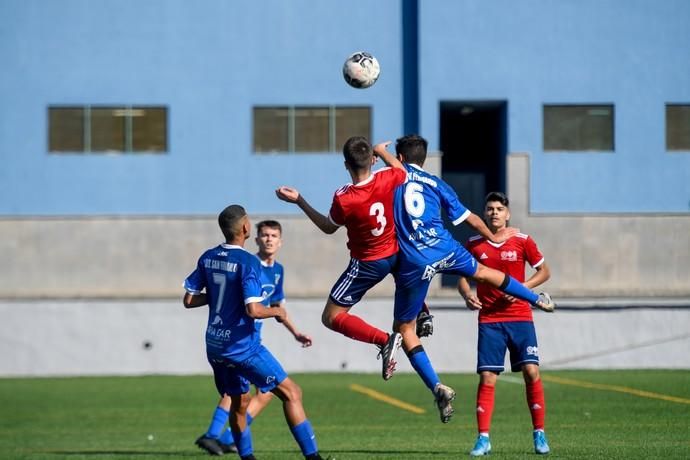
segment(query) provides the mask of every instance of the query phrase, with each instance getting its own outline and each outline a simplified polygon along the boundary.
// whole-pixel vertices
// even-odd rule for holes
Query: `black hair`
[[[282,227],[281,225],[278,221],[274,220],[263,220],[256,224],[256,226],[257,234],[261,232],[262,228],[267,227],[273,229],[277,229],[282,235]]]
[[[398,155],[404,155],[405,162],[415,164],[422,167],[426,159],[428,144],[427,140],[420,136],[415,134],[410,134],[397,139],[395,149]]]
[[[500,202],[502,204],[507,207],[509,207],[509,199],[504,193],[496,191],[493,191],[488,194],[487,195],[485,199],[485,203],[492,201]]]
[[[229,205],[218,215],[218,223],[221,230],[227,241],[231,240],[242,232],[242,220],[247,214],[243,207],[239,205]]]
[[[373,149],[369,141],[365,137],[359,136],[353,136],[346,141],[343,147],[343,154],[347,165],[352,169],[356,171],[366,170],[370,168],[373,155]]]

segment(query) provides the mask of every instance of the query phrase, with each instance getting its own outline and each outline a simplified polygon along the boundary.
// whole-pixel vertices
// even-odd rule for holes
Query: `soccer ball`
[[[343,68],[343,76],[346,82],[351,86],[355,88],[362,89],[372,86],[378,79],[380,72],[380,67],[377,59],[372,55],[363,51],[359,51],[350,55],[345,61]]]

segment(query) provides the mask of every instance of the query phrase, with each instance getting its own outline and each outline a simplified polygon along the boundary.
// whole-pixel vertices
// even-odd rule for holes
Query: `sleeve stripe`
[[[328,219],[329,221],[335,225],[339,226],[339,227],[343,225],[343,224],[338,223],[334,221],[329,212]]]
[[[249,297],[244,300],[244,304],[246,305],[252,303],[260,303],[264,300],[263,299],[262,297]]]
[[[453,225],[456,226],[458,225],[467,219],[471,213],[471,211],[470,210],[466,210],[463,214],[452,222]]]
[[[534,268],[538,267],[539,266],[544,263],[545,260],[542,256],[542,259],[538,261],[538,262],[531,266]]]

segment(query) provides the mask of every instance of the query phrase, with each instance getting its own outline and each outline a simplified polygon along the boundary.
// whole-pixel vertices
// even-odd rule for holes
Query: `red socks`
[[[477,395],[477,403],[476,414],[478,430],[479,433],[489,433],[490,429],[492,415],[494,407],[494,400],[495,388],[496,387],[480,383],[478,386]]]
[[[489,433],[494,405],[494,401],[495,387],[479,383],[477,394],[477,405],[476,414],[478,430],[479,433]],[[532,420],[534,430],[540,429],[543,430],[545,425],[545,400],[543,388],[541,380],[536,380],[538,381],[526,384],[526,397]]]
[[[341,312],[335,317],[332,323],[333,330],[355,340],[378,345],[383,346],[387,343],[388,337],[388,333],[381,330],[367,323],[358,317],[345,312]]]
[[[543,430],[545,423],[545,400],[543,388],[541,380],[538,380],[534,382],[526,384],[526,397],[529,409],[531,414],[533,426],[535,430],[539,429]]]

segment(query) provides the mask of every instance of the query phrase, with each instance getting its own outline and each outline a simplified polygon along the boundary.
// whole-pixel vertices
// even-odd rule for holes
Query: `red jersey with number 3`
[[[351,257],[364,261],[379,260],[395,254],[398,250],[393,213],[394,192],[396,187],[406,181],[406,171],[395,168],[385,167],[376,171],[367,179],[357,184],[347,184],[335,192],[329,214],[329,218],[334,224],[347,227],[348,241],[347,245],[350,251]]]
[[[536,268],[544,262],[544,258],[533,239],[525,234],[519,233],[501,244],[493,243],[478,235],[470,238],[467,245],[469,252],[482,264],[488,267],[496,269],[511,276],[521,283],[525,281],[525,262]],[[515,321],[533,321],[531,306],[527,302],[519,299],[512,303],[507,300],[503,292],[484,283],[477,283],[477,295],[482,304],[482,308],[479,312],[479,323]]]

